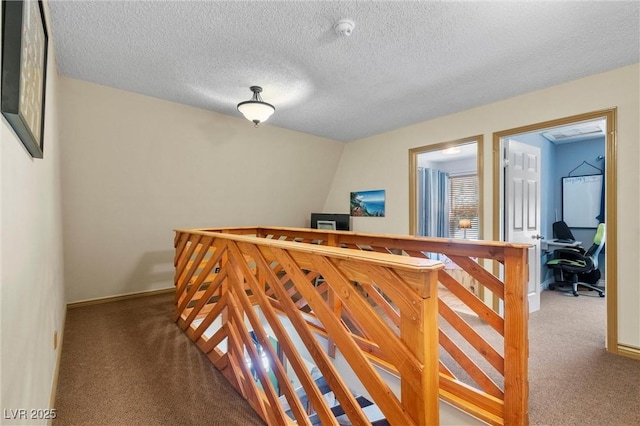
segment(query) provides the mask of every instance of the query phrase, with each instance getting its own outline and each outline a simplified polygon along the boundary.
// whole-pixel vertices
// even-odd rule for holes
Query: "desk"
[[[546,252],[550,252],[560,248],[566,248],[577,247],[582,245],[582,241],[564,242],[559,241],[555,239],[553,240],[546,240],[542,239],[541,242],[541,250]]]

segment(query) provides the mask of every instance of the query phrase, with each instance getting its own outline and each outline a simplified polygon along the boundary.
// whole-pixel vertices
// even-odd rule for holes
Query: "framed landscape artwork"
[[[350,197],[350,212],[351,216],[381,217],[385,217],[385,190],[372,190],[370,191],[365,191],[351,192]]]
[[[48,38],[42,3],[36,0],[7,1],[2,0],[2,29],[3,33],[1,82],[2,86],[1,112],[33,158],[43,158],[44,122],[44,115],[46,84],[46,73]]]

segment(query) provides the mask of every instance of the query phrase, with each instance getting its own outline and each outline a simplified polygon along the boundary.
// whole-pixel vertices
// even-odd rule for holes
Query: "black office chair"
[[[605,243],[606,232],[604,223],[600,223],[598,227],[594,239],[593,244],[586,252],[582,247],[558,249],[553,252],[554,258],[548,261],[545,265],[554,271],[554,276],[555,282],[549,285],[549,289],[554,290],[557,285],[570,282],[572,285],[572,292],[574,296],[578,296],[578,285],[597,291],[600,297],[604,297],[604,291],[595,285],[602,276],[598,268],[598,256],[602,249]]]

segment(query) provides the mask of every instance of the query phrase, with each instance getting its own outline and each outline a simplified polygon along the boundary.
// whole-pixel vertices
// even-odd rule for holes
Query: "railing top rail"
[[[273,247],[313,254],[318,254],[334,258],[348,260],[360,260],[375,264],[388,266],[398,269],[410,270],[415,272],[428,271],[436,271],[444,268],[444,263],[435,260],[367,251],[358,251],[345,248],[271,239],[260,238],[252,235],[233,234],[220,232],[227,229],[234,230],[239,228],[219,228],[214,230],[208,229],[174,229],[175,232],[215,237],[254,244],[260,246]],[[256,229],[277,229],[275,228],[263,228],[248,227],[243,229],[251,230]],[[288,230],[296,230],[293,228],[280,228]],[[299,230],[305,231],[301,227]]]
[[[361,239],[365,239],[405,241],[414,241],[440,243],[444,243],[465,246],[477,246],[503,248],[529,248],[531,244],[485,240],[469,240],[434,237],[415,236],[395,234],[385,234],[365,233],[350,231],[342,231],[321,229],[271,226],[248,226],[246,227],[231,227],[201,228],[182,230],[182,232],[201,231],[212,232],[255,231],[264,233],[269,231],[294,232],[304,234],[327,235],[333,234],[347,237],[348,236],[357,237]]]

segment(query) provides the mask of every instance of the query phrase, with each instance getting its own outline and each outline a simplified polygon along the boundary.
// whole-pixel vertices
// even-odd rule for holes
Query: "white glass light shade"
[[[256,101],[251,100],[240,103],[237,108],[244,116],[247,119],[257,124],[265,121],[274,113],[275,109],[272,105],[264,102]]]
[[[250,89],[253,93],[252,99],[242,102],[237,105],[237,109],[243,114],[245,118],[254,123],[256,128],[260,123],[265,121],[275,112],[275,107],[272,105],[263,101],[260,95],[263,89],[259,86],[251,86]]]

